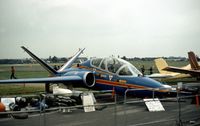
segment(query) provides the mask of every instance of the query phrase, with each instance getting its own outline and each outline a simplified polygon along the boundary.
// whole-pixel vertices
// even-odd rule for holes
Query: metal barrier
[[[160,89],[148,88],[144,88],[146,89],[126,89],[125,93],[124,94],[124,112],[125,120],[125,124],[124,125],[126,126],[127,125],[126,121],[127,122],[126,118],[127,120],[126,115],[126,110],[125,107],[126,109],[127,97],[127,93],[130,92],[137,91],[148,90],[152,91],[152,96],[153,100],[155,96],[155,91]]]
[[[170,122],[168,121],[174,122],[174,124],[178,126],[182,126],[184,125],[184,121],[182,119],[182,112],[181,99],[186,99],[191,98],[196,96],[197,95],[185,96],[180,96],[178,92],[177,95],[177,97],[171,98],[163,98],[158,100],[163,101],[175,101],[178,109],[177,117],[174,119],[168,119],[157,121],[147,122],[132,124],[127,122],[129,121],[127,117],[128,117],[128,110],[127,106],[128,104],[132,104],[134,107],[134,104],[140,103],[144,103],[144,101],[143,100],[139,100],[131,99],[127,100],[127,93],[131,91],[142,90],[146,90],[144,89],[127,89],[125,92],[123,99],[124,102],[122,106],[124,112],[123,116],[121,116],[119,117],[118,107],[122,104],[118,104],[117,94],[114,95],[114,102],[104,103],[100,103],[92,105],[93,106],[97,107],[100,106],[111,106],[109,107],[113,108],[113,123],[111,119],[111,121],[114,126],[122,126],[120,125],[128,126],[126,125],[135,126],[154,125],[164,123]],[[90,107],[91,105],[86,106],[80,105],[76,105],[78,106],[66,106],[51,108],[45,109],[47,108],[42,108],[42,105],[38,110],[20,111],[4,112],[0,112],[0,115],[7,114],[27,113],[39,113],[39,122],[41,126],[46,126],[48,121],[47,115],[46,114],[51,111],[55,112],[59,112],[63,110],[61,109],[65,109],[72,110],[72,115],[74,109],[86,107]],[[156,90],[152,90],[152,97],[154,100],[155,96],[155,91],[158,91]],[[197,117],[192,119],[196,120],[194,119],[199,119],[199,117]],[[40,101],[42,101],[42,97],[40,97]],[[122,121],[123,123],[119,122],[118,120]],[[120,118],[123,117],[124,119],[124,120]],[[77,116],[75,115],[74,115],[75,117]],[[45,96],[44,99],[45,101]],[[148,90],[150,90],[149,88]],[[102,116],[101,118],[103,118]],[[105,116],[104,118],[106,118]]]
[[[168,121],[176,121],[176,125],[179,126],[183,126],[183,122],[181,118],[181,106],[180,102],[182,102],[179,100],[189,98],[196,97],[200,96],[200,95],[195,95],[185,96],[181,97],[180,94],[179,90],[178,92],[177,90],[177,97],[171,98],[163,98],[158,100],[162,101],[171,100],[175,100],[177,101],[178,111],[177,119],[173,119],[161,121],[152,122],[154,123],[158,123],[158,122],[160,123]],[[127,102],[127,93],[129,92],[141,90],[151,90],[152,92],[152,97],[154,100],[155,96],[155,91],[159,91],[161,89],[157,89],[150,88],[146,89],[128,89],[125,91],[124,98],[124,105],[128,104],[126,103],[132,104],[141,102],[145,102],[143,100]],[[127,125],[126,114],[127,116],[126,111],[126,106],[124,106],[124,113],[125,119],[125,123],[124,125],[126,126]],[[144,123],[135,125],[133,126],[146,125],[150,123],[148,123]],[[193,118],[196,119],[200,119],[200,117],[196,117],[198,118]]]

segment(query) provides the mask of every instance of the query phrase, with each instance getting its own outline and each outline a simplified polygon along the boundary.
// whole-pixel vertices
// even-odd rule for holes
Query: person
[[[57,67],[57,70],[61,69],[60,68],[59,64]]]
[[[153,74],[153,68],[151,67],[150,66],[149,71],[150,75]]]
[[[57,72],[58,68],[57,65],[54,65],[54,68]]]
[[[14,79],[12,78],[16,79],[15,74],[15,70],[14,66],[11,66],[11,74],[10,79]]]
[[[144,76],[145,68],[143,64],[141,70],[143,76]]]

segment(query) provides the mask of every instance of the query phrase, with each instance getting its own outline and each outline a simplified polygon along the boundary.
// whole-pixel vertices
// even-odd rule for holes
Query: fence
[[[41,105],[39,109],[29,110],[23,111],[19,111],[1,112],[0,117],[3,115],[9,115],[8,118],[0,118],[0,126],[18,125],[23,126],[27,125],[36,126],[53,126],[57,125],[60,126],[64,125],[71,126],[103,126],[101,125],[108,126],[147,126],[145,125],[152,126],[160,126],[158,125],[166,126],[170,125],[174,126],[195,125],[199,125],[200,111],[198,104],[191,104],[191,99],[195,100],[199,95],[180,96],[180,94],[177,94],[177,97],[167,98],[163,98],[159,99],[166,111],[156,112],[150,112],[148,111],[144,100],[140,99],[133,98],[127,97],[127,93],[133,91],[140,90],[142,89],[127,89],[123,97],[116,94],[112,97],[113,96],[107,94],[101,95],[100,102],[98,102],[99,99],[97,98],[97,103],[93,105],[97,111],[93,112],[84,113],[83,107],[92,107],[90,106],[77,105],[75,106],[63,106],[48,108],[48,109]],[[28,112],[29,118],[23,120],[13,119],[13,115],[19,115],[23,116]],[[40,97],[40,102],[45,101],[45,97]],[[152,99],[156,98],[155,97],[153,89],[152,94]],[[111,102],[101,102],[105,100]],[[102,100],[102,97],[107,99]]]

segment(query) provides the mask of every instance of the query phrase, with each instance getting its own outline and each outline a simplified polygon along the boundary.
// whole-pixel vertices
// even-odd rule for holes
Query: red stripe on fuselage
[[[97,78],[96,83],[108,85],[113,86],[117,86],[127,88],[143,88],[141,89],[146,88],[144,86],[140,86],[132,84],[126,84],[113,81],[110,81],[101,79],[98,79]]]
[[[150,88],[152,87],[139,86],[134,84],[127,84],[111,81],[106,80],[98,79],[97,78],[96,83],[104,85],[114,86],[126,88],[129,89],[127,88],[131,89],[129,88],[138,89],[151,90]],[[169,92],[166,90],[156,90],[159,92]]]

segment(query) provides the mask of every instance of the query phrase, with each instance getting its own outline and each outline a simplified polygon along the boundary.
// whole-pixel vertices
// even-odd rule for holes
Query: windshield
[[[134,77],[135,76],[142,75],[142,74],[135,66],[131,65],[130,64],[130,69],[132,72]]]
[[[132,73],[129,69],[128,66],[126,66],[119,71],[119,75],[124,76],[128,76],[132,75]]]

